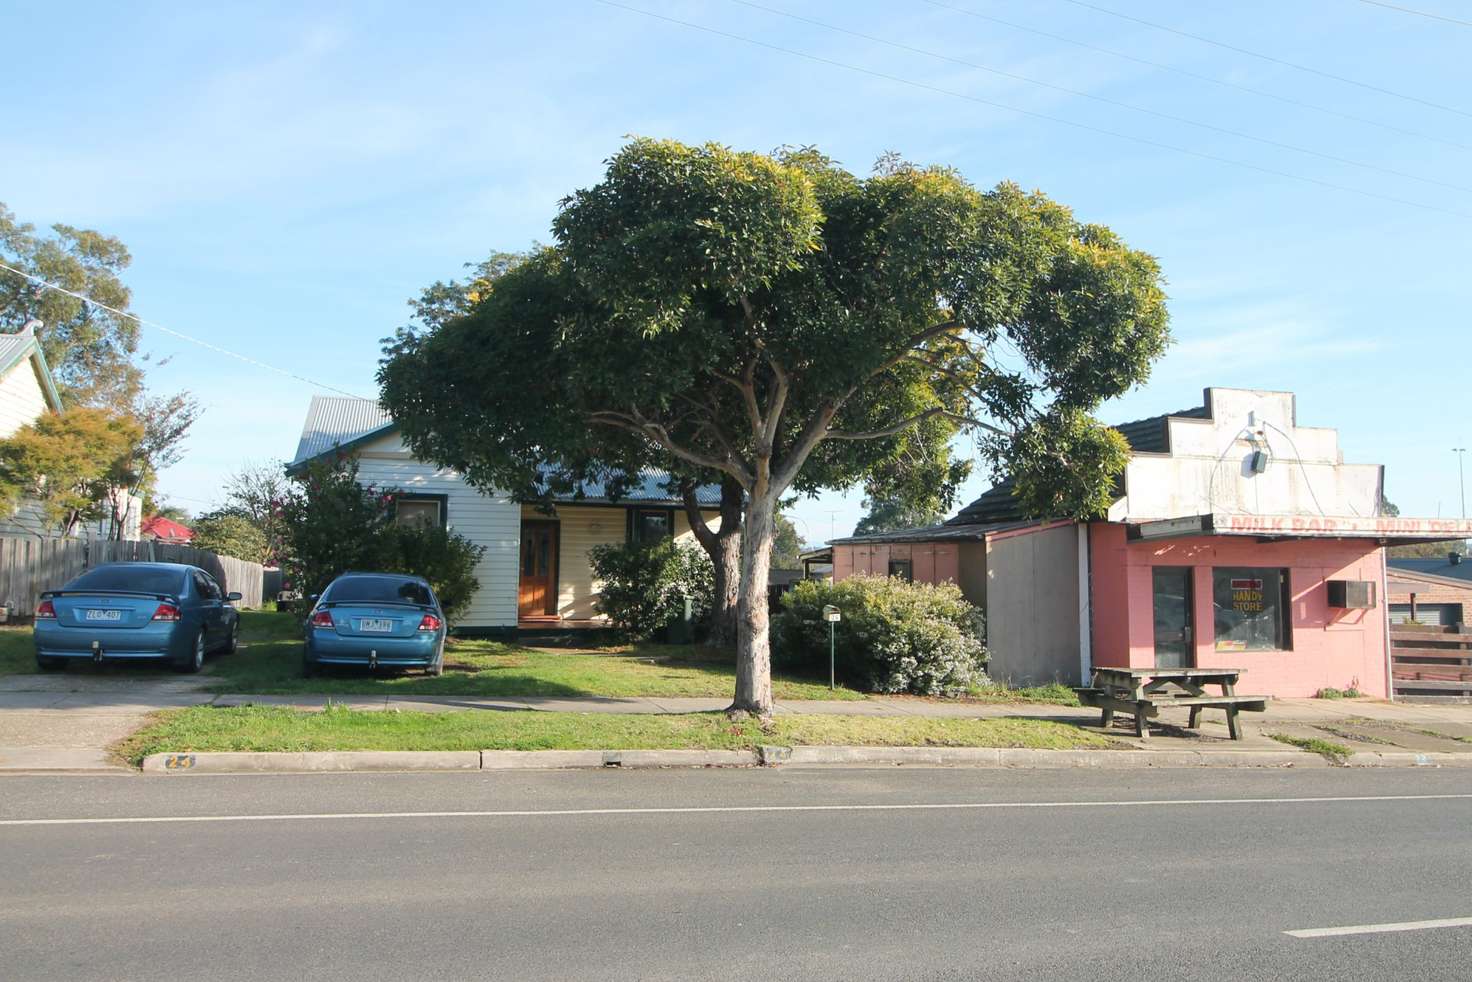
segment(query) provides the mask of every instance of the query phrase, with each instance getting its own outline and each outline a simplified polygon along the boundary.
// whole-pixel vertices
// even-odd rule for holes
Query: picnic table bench
[[[1148,738],[1148,719],[1158,717],[1161,707],[1188,707],[1190,711],[1188,728],[1194,729],[1198,726],[1201,709],[1220,708],[1226,711],[1230,739],[1243,739],[1238,715],[1240,711],[1263,712],[1266,708],[1266,696],[1236,695],[1235,686],[1243,671],[1238,669],[1184,668],[1125,668],[1103,667],[1094,669],[1092,685],[1075,689],[1082,705],[1102,710],[1102,725],[1109,728],[1116,712],[1133,715],[1136,737]],[[1220,695],[1207,693],[1206,686],[1220,686]]]

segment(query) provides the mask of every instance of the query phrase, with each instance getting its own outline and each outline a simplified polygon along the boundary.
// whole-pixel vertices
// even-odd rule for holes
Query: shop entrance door
[[[1153,568],[1154,651],[1156,668],[1193,668],[1192,568],[1188,567],[1174,567],[1161,566]]]

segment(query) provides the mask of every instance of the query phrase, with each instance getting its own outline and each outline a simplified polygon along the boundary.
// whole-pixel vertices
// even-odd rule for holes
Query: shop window
[[[1215,648],[1217,652],[1291,650],[1292,644],[1290,625],[1289,578],[1287,569],[1237,567],[1213,569]]]
[[[888,563],[888,576],[902,579],[907,582],[913,582],[913,570],[912,561],[908,560],[890,560]]]
[[[633,542],[641,544],[652,544],[673,536],[673,512],[666,509],[635,509],[631,511],[630,526],[630,538]]]
[[[400,494],[396,499],[394,505],[394,523],[404,526],[427,528],[444,525],[446,520],[445,496],[421,496]]]

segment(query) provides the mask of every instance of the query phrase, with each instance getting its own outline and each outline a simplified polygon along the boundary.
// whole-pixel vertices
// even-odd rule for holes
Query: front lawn
[[[210,689],[218,693],[285,694],[297,693],[577,697],[604,696],[730,697],[734,689],[734,664],[712,659],[716,653],[702,647],[644,644],[585,650],[538,649],[496,641],[452,639],[446,650],[444,676],[428,677],[418,673],[372,676],[361,670],[330,671],[306,679],[301,676],[300,618],[292,614],[248,612],[242,613],[242,649],[234,655],[210,659]],[[775,675],[773,691],[776,699],[863,699],[863,694],[845,688],[830,691],[825,683]]]
[[[6,625],[0,627],[0,675],[27,674],[38,671],[32,639],[32,632],[29,626]]]
[[[438,713],[352,710],[337,706],[318,712],[259,706],[199,707],[159,712],[147,726],[113,747],[115,752],[135,763],[148,754],[166,752],[384,750],[707,749],[748,749],[760,744],[799,745],[935,746],[1065,749],[1106,749],[1115,745],[1107,738],[1060,722],[1022,719],[951,719],[910,717],[786,716],[773,718],[764,730],[755,720],[733,722],[720,713],[645,715],[477,711]]]

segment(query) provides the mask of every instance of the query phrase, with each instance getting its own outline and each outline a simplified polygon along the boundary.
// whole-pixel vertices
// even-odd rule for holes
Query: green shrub
[[[352,457],[329,462],[314,462],[294,479],[294,486],[281,503],[281,514],[286,536],[286,570],[290,588],[299,590],[305,595],[320,594],[333,579],[347,570],[396,572],[422,576],[430,582],[451,624],[463,613],[479,584],[473,571],[485,548],[441,527],[401,526],[394,523],[394,504],[398,489],[359,485],[357,463]]]
[[[683,618],[685,599],[691,600],[693,617],[698,627],[707,621],[714,601],[713,567],[708,556],[699,548],[681,545],[668,539],[649,545],[630,543],[595,546],[590,552],[590,562],[596,578],[601,584],[595,608],[635,640],[652,638]]]
[[[439,526],[412,527],[394,525],[384,531],[384,558],[377,568],[387,572],[400,572],[421,576],[429,581],[449,621],[454,624],[465,611],[479,586],[474,570],[486,548]]]
[[[775,621],[773,661],[783,669],[809,675],[826,675],[829,656],[829,626],[821,614],[824,605],[838,606],[842,617],[835,631],[835,661],[837,674],[846,684],[871,691],[891,693],[904,692],[925,695],[956,695],[984,682],[987,653],[981,640],[982,612],[965,600],[955,584],[931,585],[906,582],[897,578],[856,576],[835,584],[803,581],[783,597],[783,609]]]

